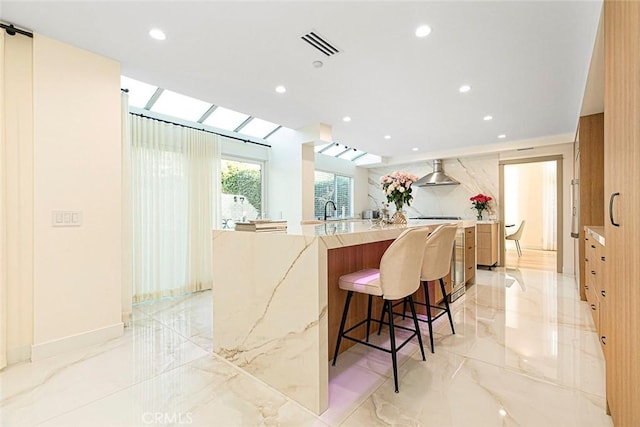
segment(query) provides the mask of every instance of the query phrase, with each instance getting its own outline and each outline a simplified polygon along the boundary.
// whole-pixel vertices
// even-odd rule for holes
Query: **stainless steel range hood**
[[[451,185],[457,185],[460,183],[452,178],[446,175],[442,167],[442,160],[438,159],[433,160],[433,172],[426,175],[414,183],[414,185],[421,186],[428,186]]]

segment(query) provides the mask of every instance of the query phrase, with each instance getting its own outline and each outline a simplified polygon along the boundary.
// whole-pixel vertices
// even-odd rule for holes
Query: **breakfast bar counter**
[[[377,268],[381,257],[388,246],[408,227],[425,227],[436,228],[439,224],[456,223],[461,227],[475,224],[467,221],[410,220],[407,225],[375,225],[367,221],[332,221],[316,225],[290,225],[287,232],[262,233],[221,230],[213,230],[213,338],[214,352],[298,402],[316,414],[324,412],[328,406],[328,389],[329,351],[334,345],[344,301],[344,292],[338,289],[338,279],[340,275],[363,268]],[[366,304],[364,299],[353,303],[350,316],[365,318]],[[377,302],[373,312],[379,312],[382,303]]]

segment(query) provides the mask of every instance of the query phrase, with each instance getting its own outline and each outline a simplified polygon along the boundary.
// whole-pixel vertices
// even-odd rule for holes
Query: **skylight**
[[[151,111],[195,122],[210,108],[212,104],[190,97],[170,91],[164,90],[158,99],[151,108]]]
[[[265,140],[284,128],[277,124],[184,95],[151,85],[125,76],[121,76],[121,87],[128,90],[128,100],[130,106],[143,111],[146,106],[150,104],[150,111],[145,112],[151,116],[157,112],[160,119],[169,116],[206,127],[211,127],[210,131],[223,130],[236,135],[240,134],[251,137]],[[353,162],[357,165],[362,165],[378,163],[382,160],[380,156],[373,155],[337,142],[332,142],[314,147],[315,152]],[[156,101],[150,103],[152,99]]]
[[[259,138],[263,138],[266,136],[278,127],[278,125],[258,118],[253,118],[248,124],[238,131],[239,133]]]
[[[327,143],[313,147],[316,153],[330,156],[354,162],[357,165],[380,163],[382,159],[378,156],[370,154],[358,149],[335,142]]]
[[[235,129],[249,117],[248,115],[231,110],[221,107],[217,107],[212,113],[203,123],[203,124],[223,129],[232,131]]]
[[[374,155],[369,153],[368,153],[363,156],[359,158],[354,160],[354,163],[359,166],[364,165],[372,164],[381,163],[382,159],[381,156]]]
[[[335,142],[329,146],[322,147],[324,148],[320,150],[319,149],[318,153],[330,156],[334,156],[334,157],[341,153],[345,150],[345,146]]]
[[[350,150],[343,154],[338,157],[340,158],[351,161],[355,158],[364,154],[366,153],[362,151],[357,149],[350,149]]]
[[[157,89],[157,87],[146,83],[144,83],[121,75],[121,88],[128,89],[129,101],[129,105],[139,108],[144,108],[147,103]]]

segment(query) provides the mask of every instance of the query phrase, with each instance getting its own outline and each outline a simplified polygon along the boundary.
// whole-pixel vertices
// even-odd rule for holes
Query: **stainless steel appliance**
[[[413,217],[409,219],[437,220],[461,220],[462,218],[458,216],[423,216],[419,217]]]
[[[452,288],[449,300],[453,302],[465,293],[466,286],[464,281],[465,263],[465,234],[463,228],[458,228],[454,245],[451,270],[451,280]]]
[[[579,210],[580,204],[580,179],[571,179],[571,211],[572,215],[571,232],[571,237],[575,238],[579,238],[579,232],[580,214]]]

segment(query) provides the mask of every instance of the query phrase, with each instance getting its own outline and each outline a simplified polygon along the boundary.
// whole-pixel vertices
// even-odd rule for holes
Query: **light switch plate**
[[[82,225],[82,211],[60,211],[56,210],[52,212],[52,227],[78,227]]]

